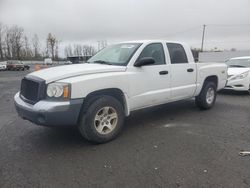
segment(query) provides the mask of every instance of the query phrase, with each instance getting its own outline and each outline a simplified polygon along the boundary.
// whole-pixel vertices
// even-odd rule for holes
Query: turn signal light
[[[64,86],[63,92],[63,96],[64,98],[68,98],[69,96],[69,86]]]

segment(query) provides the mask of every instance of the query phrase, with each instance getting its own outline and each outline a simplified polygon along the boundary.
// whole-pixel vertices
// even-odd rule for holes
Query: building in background
[[[234,57],[249,56],[250,56],[250,51],[222,51],[216,52],[217,51],[213,52],[200,52],[199,55],[199,62],[224,62],[229,59]]]

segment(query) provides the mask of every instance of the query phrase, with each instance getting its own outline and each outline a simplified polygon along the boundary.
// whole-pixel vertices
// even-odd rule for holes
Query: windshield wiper
[[[102,64],[112,65],[112,63],[102,60],[95,60],[97,61],[93,61],[93,63],[97,63]]]
[[[238,65],[231,65],[228,67],[244,67],[246,66]]]

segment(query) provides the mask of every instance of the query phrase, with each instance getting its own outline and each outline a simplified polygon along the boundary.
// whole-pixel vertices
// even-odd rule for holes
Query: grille
[[[39,80],[34,80],[26,78],[24,78],[21,83],[21,90],[20,92],[21,96],[25,101],[33,104],[37,102],[42,98],[43,90],[43,82]]]

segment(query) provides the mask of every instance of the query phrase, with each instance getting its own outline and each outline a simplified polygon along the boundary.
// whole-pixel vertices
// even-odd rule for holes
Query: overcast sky
[[[62,41],[62,45],[70,43],[91,43],[96,44],[98,40],[107,40],[109,44],[120,41],[126,40],[163,38],[188,42],[194,47],[200,47],[202,31],[202,25],[207,24],[205,43],[205,48],[208,49],[215,47],[230,49],[234,47],[238,49],[250,49],[250,0],[0,0],[0,22],[10,26],[15,24],[24,28],[26,33],[30,38],[33,34],[37,33],[41,40],[44,40],[49,32],[53,33]]]

